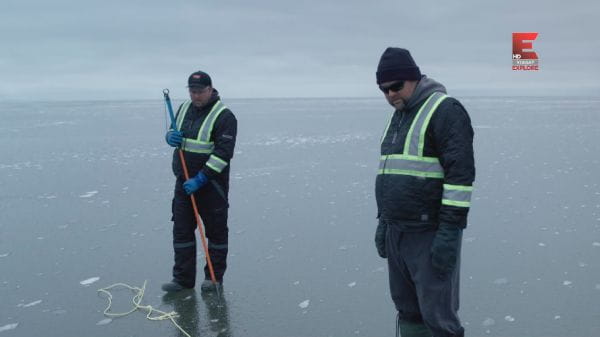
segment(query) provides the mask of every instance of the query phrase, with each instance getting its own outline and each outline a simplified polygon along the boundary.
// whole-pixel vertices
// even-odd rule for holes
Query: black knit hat
[[[388,47],[381,56],[376,73],[377,84],[379,84],[396,80],[421,80],[421,75],[420,70],[414,61],[408,50],[402,48]]]
[[[198,71],[191,74],[188,79],[188,87],[190,88],[195,87],[199,88],[203,88],[207,86],[212,86],[212,82],[210,76],[206,73],[202,71]]]

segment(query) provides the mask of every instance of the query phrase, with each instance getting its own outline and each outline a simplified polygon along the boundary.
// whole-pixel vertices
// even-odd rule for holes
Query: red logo
[[[537,53],[533,49],[533,41],[537,39],[538,33],[536,32],[527,32],[525,33],[513,33],[512,36],[513,45],[512,50],[513,70],[535,71],[539,70],[539,59]]]

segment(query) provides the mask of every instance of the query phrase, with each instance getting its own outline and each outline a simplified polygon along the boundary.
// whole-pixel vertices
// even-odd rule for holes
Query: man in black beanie
[[[390,292],[397,311],[397,325],[402,337],[438,337],[465,336],[457,313],[459,306],[459,274],[462,231],[466,226],[475,172],[473,150],[473,131],[468,114],[459,101],[447,95],[444,86],[422,74],[408,50],[390,47],[382,54],[376,73],[377,82],[386,99],[395,109],[382,137],[379,169],[376,181],[376,195],[379,222],[375,233],[375,243],[379,255],[388,260]]]

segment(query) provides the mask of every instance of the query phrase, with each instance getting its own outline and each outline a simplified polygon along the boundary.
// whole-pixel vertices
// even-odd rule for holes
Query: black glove
[[[386,223],[380,219],[375,234],[375,245],[377,249],[378,253],[379,256],[383,258],[387,258],[386,244],[385,243],[386,241],[387,223]]]
[[[434,238],[431,246],[432,262],[433,267],[443,274],[449,273],[453,271],[456,265],[458,257],[460,245],[462,229],[452,224],[445,224],[441,223]]]

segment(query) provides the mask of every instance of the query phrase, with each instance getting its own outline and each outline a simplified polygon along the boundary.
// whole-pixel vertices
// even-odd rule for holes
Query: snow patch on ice
[[[86,286],[92,284],[96,282],[101,278],[99,277],[93,277],[79,282],[81,283],[79,284]]]
[[[111,318],[108,318],[101,320],[96,323],[96,325],[100,326],[102,325],[106,325],[112,322],[112,319]]]
[[[27,304],[19,304],[18,307],[29,307],[34,306],[38,304],[42,303],[42,300],[38,300]]]
[[[14,323],[12,324],[5,325],[1,327],[0,328],[0,332],[11,330],[15,329],[19,324],[20,323]]]
[[[567,286],[572,285],[572,281],[566,280],[564,282],[563,280],[563,285]]]
[[[508,279],[506,278],[499,278],[494,281],[494,284],[499,285],[503,285],[508,283]]]
[[[352,282],[348,284],[348,287],[352,288],[352,287],[356,286],[357,283],[356,282]]]
[[[0,258],[3,258],[9,256],[10,253],[3,253],[5,254],[0,254]]]
[[[600,242],[593,242],[592,246],[593,244],[593,246],[600,247]]]
[[[97,194],[99,192],[94,190],[95,191],[89,191],[84,194],[83,194],[78,197],[83,198],[89,198]]]
[[[506,315],[504,319],[509,322],[514,322],[515,320],[515,318],[509,315]]]
[[[491,318],[486,318],[482,323],[483,326],[487,327],[491,326],[495,324],[495,320]]]
[[[298,306],[303,309],[307,308],[309,306],[310,302],[310,300],[306,300],[302,302],[298,304]]]

